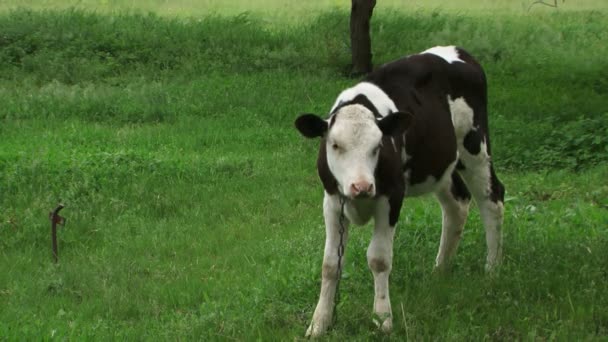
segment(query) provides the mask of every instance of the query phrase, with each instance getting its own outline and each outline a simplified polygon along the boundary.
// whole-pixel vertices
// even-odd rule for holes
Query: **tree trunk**
[[[372,70],[372,56],[371,49],[370,26],[370,22],[376,2],[376,0],[352,0],[351,17],[350,22],[352,63],[353,67],[352,72],[355,75],[360,75],[368,73]]]

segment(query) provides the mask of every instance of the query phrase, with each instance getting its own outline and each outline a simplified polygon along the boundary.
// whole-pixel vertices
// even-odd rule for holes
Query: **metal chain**
[[[334,304],[334,324],[337,320],[337,307],[340,301],[340,293],[339,288],[342,272],[342,259],[344,255],[344,249],[345,251],[344,242],[344,236],[346,228],[344,223],[345,219],[345,214],[344,214],[346,199],[344,195],[339,195],[341,209],[339,219],[340,230],[339,228],[340,239],[338,247],[338,254],[337,277],[336,290]]]

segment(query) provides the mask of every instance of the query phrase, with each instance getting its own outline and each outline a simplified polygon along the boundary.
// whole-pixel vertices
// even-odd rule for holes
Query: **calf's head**
[[[358,104],[352,104],[340,108],[325,120],[314,114],[301,114],[294,123],[302,135],[308,138],[321,137],[325,148],[321,148],[320,154],[325,154],[328,168],[337,183],[339,192],[348,198],[367,197],[374,197],[376,193],[376,186],[375,171],[379,161],[382,144],[383,136],[397,136],[404,133],[411,122],[411,114],[398,112],[379,119],[366,107]]]

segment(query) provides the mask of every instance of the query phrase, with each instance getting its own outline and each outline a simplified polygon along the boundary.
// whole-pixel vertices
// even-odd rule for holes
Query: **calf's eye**
[[[340,148],[338,144],[334,143],[332,145],[332,149],[334,150],[338,150]]]

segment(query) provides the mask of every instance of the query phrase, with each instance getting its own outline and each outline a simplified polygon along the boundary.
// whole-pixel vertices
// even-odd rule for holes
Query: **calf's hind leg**
[[[481,218],[485,228],[486,234],[487,250],[488,250],[485,269],[490,272],[494,270],[500,263],[502,258],[502,227],[504,212],[504,187],[495,174],[485,140],[481,140],[480,149],[472,149],[477,154],[474,154],[463,148],[460,152],[461,161],[464,165],[464,170],[460,171],[479,208]]]
[[[464,183],[456,171],[454,171],[450,181],[435,194],[441,205],[442,211],[442,231],[439,249],[436,259],[435,269],[439,270],[444,270],[447,266],[456,252],[468,214],[470,200],[471,196]]]

